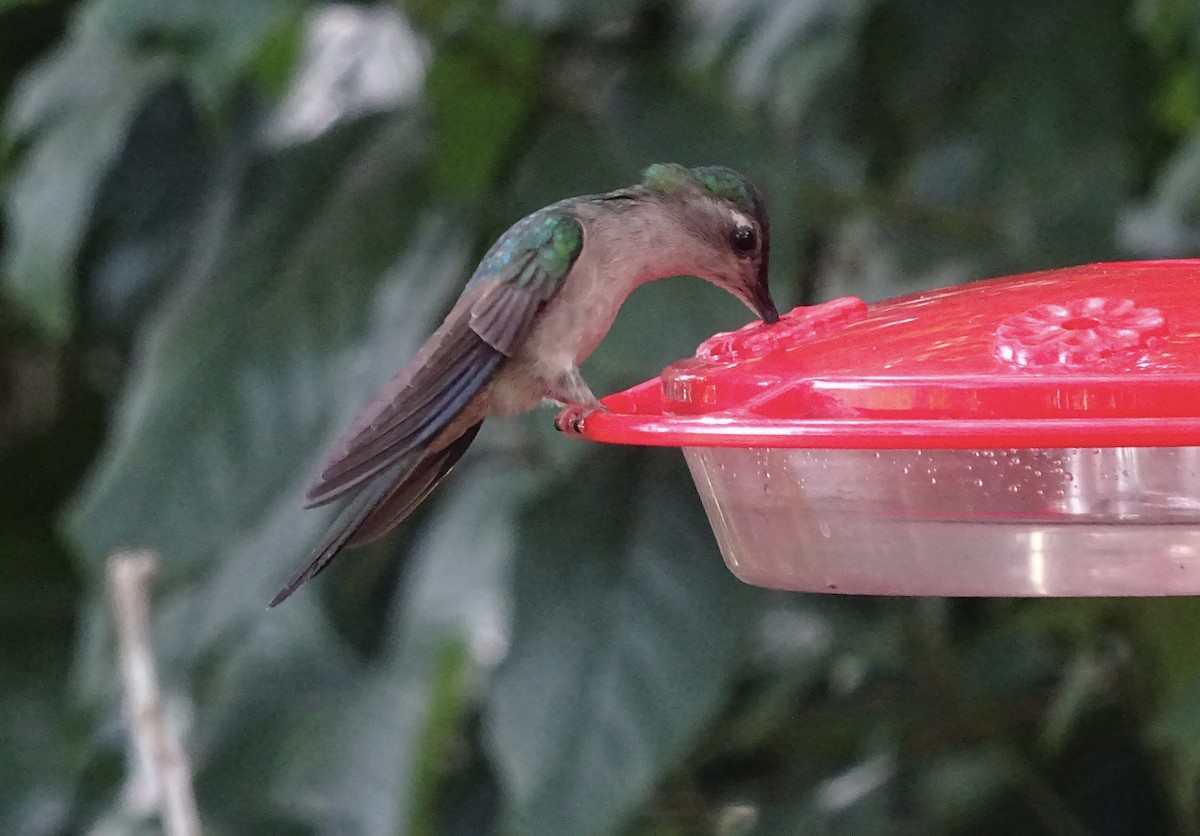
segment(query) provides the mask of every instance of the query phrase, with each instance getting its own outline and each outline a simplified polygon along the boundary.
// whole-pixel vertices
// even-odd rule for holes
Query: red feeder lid
[[[603,400],[609,411],[584,415],[579,434],[591,440],[614,443],[693,447],[930,448],[1200,446],[1200,260],[1096,264],[984,281],[868,305],[854,297],[789,311],[774,327],[755,322],[735,332],[716,335],[701,346],[695,358],[673,364],[658,378]]]

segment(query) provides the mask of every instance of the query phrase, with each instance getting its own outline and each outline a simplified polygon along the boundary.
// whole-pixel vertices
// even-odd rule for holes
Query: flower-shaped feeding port
[[[841,297],[820,304],[798,307],[784,314],[775,325],[766,325],[761,322],[753,322],[736,331],[719,333],[702,343],[696,353],[696,358],[709,361],[734,361],[762,356],[781,347],[789,347],[867,317],[867,304],[857,297]]]
[[[1044,304],[1012,316],[997,327],[995,351],[1000,358],[1020,366],[1086,366],[1146,345],[1152,338],[1166,333],[1166,321],[1161,311],[1152,307],[1139,307],[1132,300],[1097,297],[1089,297],[1067,304]]]
[[[777,323],[769,325],[757,321],[732,332],[718,333],[700,345],[694,357],[671,364],[662,373],[662,409],[672,415],[697,415],[740,403],[777,385],[781,381],[777,370],[772,370],[768,361],[775,353],[792,349],[822,335],[829,334],[866,317],[868,308],[865,302],[855,297],[843,297],[815,305],[798,307],[782,315]],[[756,365],[757,370],[748,371],[746,364]],[[768,364],[755,364],[761,360]]]

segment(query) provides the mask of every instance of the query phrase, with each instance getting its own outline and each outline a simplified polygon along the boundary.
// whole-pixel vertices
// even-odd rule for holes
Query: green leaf
[[[1200,10],[1189,0],[1138,0],[1133,5],[1133,20],[1137,28],[1156,51],[1166,53],[1191,39],[1196,47],[1200,47]]]
[[[305,31],[303,21],[298,15],[289,20],[285,20],[262,39],[254,56],[252,65],[253,75],[268,95],[277,98],[282,96],[286,91],[297,65],[297,60],[301,53]]]
[[[1147,729],[1152,740],[1172,755],[1178,768],[1185,776],[1186,782],[1191,785],[1200,778],[1200,687],[1194,686],[1175,694],[1165,701],[1163,708],[1154,716]]]
[[[523,834],[578,834],[611,832],[681,759],[702,725],[726,696],[738,664],[753,596],[727,572],[716,553],[710,529],[674,451],[634,452],[604,449],[577,471],[581,476],[547,494],[523,519],[514,581],[516,613],[511,647],[490,691],[487,714],[489,750],[506,791],[512,827]]]
[[[3,206],[10,236],[0,263],[0,275],[6,293],[23,313],[54,339],[63,340],[72,328],[75,263],[100,186],[122,150],[128,131],[147,93],[166,76],[164,62],[130,57],[111,41],[100,38],[77,38],[27,75],[15,93],[6,128],[11,135],[33,143],[13,175]]]
[[[268,71],[261,79],[269,86],[278,89],[278,70],[259,65],[264,48],[271,48],[276,39],[294,37],[299,13],[311,3],[306,0],[95,0],[86,6],[80,21],[81,27],[122,44],[130,51],[150,51],[170,55],[187,78],[193,93],[207,109],[217,109],[231,100],[236,87],[260,69]],[[283,58],[290,53],[277,53],[276,58]]]
[[[1122,224],[1121,231],[1124,245],[1137,254],[1180,257],[1194,255],[1200,247],[1200,130],[1197,130],[1166,162],[1160,171],[1149,200],[1129,213]]]
[[[426,79],[427,95],[440,141],[435,152],[432,175],[439,187],[459,197],[474,198],[491,193],[500,174],[500,167],[512,151],[518,131],[532,111],[537,91],[535,79],[542,57],[541,43],[529,33],[494,24],[472,30],[466,43],[448,43],[436,52]]]
[[[467,274],[462,229],[411,200],[421,138],[410,120],[377,118],[333,132],[320,140],[245,166],[229,161],[206,199],[206,213],[184,279],[172,291],[142,344],[99,466],[67,517],[67,532],[91,573],[112,550],[124,545],[151,548],[164,560],[161,600],[154,621],[164,682],[194,703],[191,739],[200,797],[210,819],[237,832],[278,832],[287,806],[262,805],[240,793],[246,782],[279,783],[284,797],[299,766],[339,736],[345,713],[328,707],[317,722],[307,717],[315,707],[335,705],[328,688],[344,689],[353,668],[345,641],[335,634],[311,591],[268,613],[265,603],[318,537],[330,514],[301,509],[299,493],[307,473],[330,439],[422,342]],[[80,692],[107,713],[114,710],[108,630],[94,628],[80,658]]]
[[[328,742],[307,756],[308,763],[282,787],[287,805],[294,805],[300,817],[320,825],[317,831],[381,835],[405,833],[414,805],[414,791],[423,763],[422,741],[437,697],[459,696],[431,686],[431,673],[424,665],[391,666],[355,679],[344,692],[337,711],[332,713],[336,721]]]
[[[586,29],[602,31],[628,25],[629,20],[639,12],[644,3],[639,0],[610,0],[604,3],[594,3],[587,0],[503,0],[500,4],[512,18],[532,28],[544,30],[564,29],[575,32]]]
[[[796,713],[797,709],[828,675],[834,649],[833,644],[836,635],[833,623],[821,610],[824,603],[814,596],[782,596],[762,613],[757,653],[751,657],[749,667],[761,675],[762,685],[747,691],[736,711],[730,716],[728,730],[721,736],[728,745],[745,750],[779,741],[781,728],[787,726]]]
[[[173,572],[200,570],[267,520],[299,504],[299,488],[328,440],[422,341],[466,273],[462,238],[452,225],[422,215],[412,200],[411,166],[418,137],[408,120],[376,120],[262,162],[242,178],[235,175],[210,198],[207,226],[199,231],[188,278],[172,296],[140,351],[110,441],[69,517],[69,534],[92,564],[117,548],[136,545],[159,552]],[[275,555],[274,567],[280,572],[298,556]],[[314,537],[320,512],[303,516]],[[338,165],[317,164],[329,155]]]
[[[514,510],[527,480],[511,466],[486,458],[486,433],[471,452],[442,489],[429,501],[436,507],[408,557],[409,582],[398,599],[381,666],[359,680],[338,716],[336,729],[326,749],[292,785],[293,802],[327,831],[379,834],[436,832],[438,791],[459,733],[458,725],[466,709],[472,680],[502,652],[507,620],[507,580],[513,549]]]
[[[41,0],[0,0],[0,12],[6,11],[25,5],[33,5],[43,1]]]
[[[1106,680],[1113,678],[1111,672],[1097,653],[1084,651],[1076,654],[1068,663],[1045,717],[1041,740],[1043,746],[1052,753],[1060,751],[1075,731],[1087,711],[1094,708],[1095,704],[1105,693]]]
[[[9,757],[0,762],[0,778],[4,789],[0,796],[0,832],[22,836],[48,836],[65,832],[73,795],[70,752],[66,741],[68,725],[59,702],[50,699],[37,678],[9,673],[0,689],[0,745],[5,752],[21,753],[20,757]],[[46,681],[58,683],[59,671],[48,671],[43,674]]]
[[[922,813],[932,823],[947,831],[968,826],[987,810],[1000,794],[1016,783],[1016,768],[1012,762],[1012,757],[1000,748],[990,749],[967,749],[939,756],[922,771],[915,793]]]
[[[221,156],[203,142],[197,118],[182,83],[166,84],[151,95],[129,131],[123,152],[114,164],[93,209],[87,244],[81,257],[82,302],[85,307],[86,326],[108,335],[131,336],[166,288],[180,277],[194,243],[191,234],[199,220],[209,178],[215,173]],[[228,150],[244,147],[250,140],[251,127],[240,126],[225,143]]]
[[[618,76],[619,83],[598,103],[604,107],[604,129],[621,160],[639,177],[644,167],[655,162],[677,162],[690,165],[720,164],[730,166],[753,178],[758,173],[747,163],[762,159],[762,149],[755,147],[762,138],[760,122],[734,110],[717,97],[688,85],[680,78],[648,70]]]
[[[1200,661],[1192,646],[1195,637],[1200,629],[1200,601],[1190,597],[1154,599],[1140,602],[1132,610],[1133,622],[1144,648],[1148,653],[1160,696],[1165,700],[1200,688]]]
[[[693,53],[702,64],[727,63],[735,100],[744,103],[756,102],[768,104],[774,117],[794,125],[806,117],[815,103],[824,99],[851,59],[869,11],[877,4],[876,0],[820,0],[801,4],[760,0],[756,2],[696,4],[693,8]]]
[[[1098,4],[981,4],[938,7],[912,0],[882,4],[862,46],[871,57],[861,65],[860,86],[869,98],[859,120],[880,171],[883,203],[875,209],[900,264],[911,274],[937,272],[924,281],[950,281],[1118,256],[1114,218],[1134,189],[1147,90],[1140,82],[1139,55],[1127,36],[1126,4],[1113,0]],[[1081,89],[1092,91],[1094,107],[1079,107]],[[1104,62],[1093,60],[1099,43],[1107,44]]]
[[[898,790],[897,777],[898,765],[894,753],[889,751],[872,754],[813,786],[791,786],[785,796],[788,800],[764,805],[760,811],[758,825],[752,832],[757,836],[789,836],[812,833],[827,836],[868,836],[875,834],[895,832],[898,823],[893,812],[894,798]]]

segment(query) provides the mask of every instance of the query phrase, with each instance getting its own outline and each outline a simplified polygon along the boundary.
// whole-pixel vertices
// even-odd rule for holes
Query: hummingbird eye
[[[757,237],[755,232],[752,228],[745,226],[738,226],[731,231],[730,236],[730,243],[734,250],[743,254],[748,254],[754,251],[757,245]]]

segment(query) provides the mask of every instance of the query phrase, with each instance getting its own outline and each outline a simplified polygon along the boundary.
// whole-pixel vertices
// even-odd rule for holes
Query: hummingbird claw
[[[598,404],[591,406],[572,404],[563,408],[555,418],[554,425],[558,431],[569,434],[582,434],[586,417],[591,413],[598,411],[608,411],[603,405]]]

